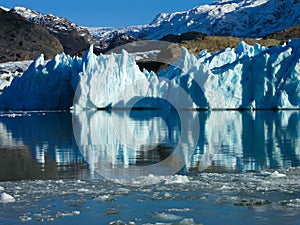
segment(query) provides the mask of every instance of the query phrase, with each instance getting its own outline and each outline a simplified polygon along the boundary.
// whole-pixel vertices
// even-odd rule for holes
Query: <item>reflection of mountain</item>
[[[75,136],[84,157],[89,164],[92,171],[106,170],[120,168],[127,169],[135,165],[157,165],[171,155],[174,164],[186,165],[185,168],[189,170],[214,170],[220,168],[238,171],[243,171],[294,166],[300,166],[300,112],[296,111],[210,111],[198,112],[190,111],[184,116],[186,126],[183,130],[178,115],[174,117],[172,112],[159,114],[155,111],[137,111],[133,114],[123,111],[114,111],[110,113],[100,111],[96,112],[82,112],[75,114],[73,120]],[[145,151],[145,146],[157,146],[161,144],[169,146],[164,157],[162,151],[155,148],[150,151]],[[197,139],[193,131],[196,127],[199,132],[199,139],[195,148],[194,143]],[[199,120],[199,126],[194,126],[197,116]],[[175,152],[176,146],[179,146],[180,152]],[[194,153],[189,161],[190,153]],[[158,166],[161,170],[165,168]]]
[[[13,149],[22,147],[22,148],[26,149],[30,156],[31,162],[36,162],[40,164],[41,168],[46,168],[50,164],[54,164],[48,169],[56,171],[57,170],[72,170],[84,162],[73,138],[72,127],[72,120],[71,113],[67,112],[50,112],[48,113],[35,113],[9,114],[0,116],[0,148],[5,149]],[[13,158],[8,156],[11,155],[8,150],[7,160],[13,160]],[[53,168],[58,165],[58,168]]]
[[[31,156],[29,147],[24,146],[15,146],[11,147],[0,147],[0,181],[14,180],[33,179],[39,179],[52,178],[56,177],[56,164],[51,160],[47,160],[47,163],[42,164],[38,164],[35,159]]]

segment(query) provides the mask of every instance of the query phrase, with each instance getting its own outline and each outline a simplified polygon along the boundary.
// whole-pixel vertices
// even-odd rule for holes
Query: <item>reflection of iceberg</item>
[[[242,114],[236,111],[214,111],[206,113],[207,118],[199,123],[204,123],[203,132],[203,137],[198,140],[204,139],[203,141],[198,143],[197,149],[195,151],[190,164],[187,166],[191,168],[197,166],[201,170],[205,169],[212,166],[223,166],[227,168],[235,168],[237,164],[237,160],[242,157],[243,153],[243,149],[241,141],[242,127],[241,120]]]
[[[7,130],[5,125],[2,123],[0,123],[0,147],[4,147],[15,146],[24,146],[24,142],[23,144],[22,140],[15,140],[12,135],[12,133]]]
[[[113,111],[109,113],[101,111],[93,112],[82,111],[74,113],[73,124],[75,137],[85,159],[88,163],[92,173],[97,172],[105,176],[112,171],[114,176],[132,175],[134,176],[152,173],[164,174],[172,170],[178,171],[188,162],[191,152],[189,146],[195,146],[195,141],[192,134],[186,138],[182,136],[180,130],[181,126],[179,118],[176,112],[170,111],[165,112],[158,110],[152,111]],[[186,148],[179,148],[184,146]]]
[[[237,171],[259,170],[269,168],[295,167],[300,165],[300,141],[299,137],[300,133],[300,113],[297,111],[259,111],[253,112],[243,111],[239,112],[233,111],[212,111],[205,122],[205,144],[199,144],[192,158],[190,167],[199,167],[199,169],[205,169],[208,167],[214,168],[221,167]]]
[[[210,170],[227,169],[237,171],[241,171],[300,166],[300,111],[294,111],[190,111],[156,110],[116,111],[109,112],[103,111],[77,111],[72,114],[68,112],[48,113],[33,113],[4,115],[0,115],[0,148],[6,148],[18,146],[30,153],[36,162],[45,165],[50,162],[57,166],[83,165],[84,160],[88,163],[91,173],[100,172],[105,175],[128,175],[167,174],[192,170]]]
[[[121,176],[130,175],[126,172],[135,167],[134,176],[151,172],[156,174],[174,172],[175,168],[179,170],[183,168],[189,170],[209,170],[216,171],[216,169],[239,171],[257,170],[269,168],[277,168],[293,166],[300,166],[300,142],[299,138],[300,130],[300,113],[296,111],[259,111],[255,112],[241,111],[223,111],[199,112],[189,111],[179,116],[173,111],[161,113],[154,111],[113,111],[109,113],[101,111],[93,112],[82,111],[74,114],[73,119],[74,133],[84,158],[88,163],[92,173],[99,172],[105,176]],[[165,167],[158,164],[169,157],[174,161]],[[164,149],[159,149],[160,146],[168,146],[167,151],[163,152]],[[185,121],[183,128],[180,121],[182,116]],[[199,121],[198,126],[194,126],[196,117]],[[179,146],[180,151],[175,153],[175,146]],[[199,132],[192,132],[197,128]],[[173,164],[174,168],[167,168]],[[153,167],[148,168],[149,164]]]
[[[268,168],[294,167],[300,165],[300,138],[299,140],[300,132],[300,111],[282,111],[278,112],[268,111],[259,111],[254,113],[255,115],[254,119],[247,112],[243,117],[242,124],[243,122],[243,135],[246,137],[251,135],[252,139],[242,138],[243,142],[243,146],[244,164],[240,166],[245,170],[254,170]]]

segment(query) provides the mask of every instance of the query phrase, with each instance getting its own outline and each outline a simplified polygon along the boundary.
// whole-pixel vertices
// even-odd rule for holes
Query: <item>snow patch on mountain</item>
[[[18,14],[30,21],[30,22],[38,24],[43,26],[55,33],[59,32],[63,32],[75,30],[79,32],[81,37],[82,36],[86,36],[87,34],[86,29],[81,27],[70,21],[65,18],[55,16],[51,14],[46,15],[36,11],[24,7],[20,7],[18,6],[11,9],[11,12]]]
[[[9,11],[11,9],[5,8],[7,7],[0,6],[0,10],[1,9],[5,11]]]
[[[207,5],[202,5],[185,12],[163,13],[157,15],[151,23],[146,25],[127,27],[118,29],[94,28],[88,30],[102,40],[106,40],[108,36],[111,39],[120,33],[143,39],[152,39],[157,40],[169,34],[180,34],[193,31],[201,32],[210,35],[226,36],[249,37],[257,38],[300,24],[300,1],[296,0],[223,0]]]

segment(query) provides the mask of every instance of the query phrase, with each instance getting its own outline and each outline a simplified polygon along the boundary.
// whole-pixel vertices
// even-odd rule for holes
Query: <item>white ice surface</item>
[[[280,173],[278,171],[274,171],[271,175],[270,173],[270,177],[275,178],[287,177],[286,176],[286,174]]]
[[[15,198],[12,196],[6,193],[2,193],[1,196],[0,202],[3,203],[10,203],[15,202]]]
[[[176,109],[196,108],[207,109],[238,109],[242,108],[251,109],[291,109],[300,108],[300,39],[294,39],[286,44],[273,47],[268,49],[259,45],[250,46],[243,42],[240,43],[237,49],[227,49],[214,53],[201,52],[197,58],[185,49],[182,50],[182,58],[169,67],[158,74],[146,71],[141,72],[135,61],[135,56],[129,54],[125,51],[118,55],[113,54],[96,56],[91,47],[83,58],[72,58],[64,54],[58,55],[46,64],[42,55],[35,60],[21,77],[15,77],[11,84],[0,96],[0,109],[20,110],[55,109],[69,109],[75,101],[75,108],[82,109],[137,107],[149,108],[168,108],[167,102],[171,103]]]

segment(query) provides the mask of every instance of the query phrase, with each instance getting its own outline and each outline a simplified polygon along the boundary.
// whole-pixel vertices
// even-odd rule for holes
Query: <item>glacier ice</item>
[[[72,58],[63,53],[46,63],[42,55],[37,58],[24,73],[21,77],[15,77],[10,86],[6,87],[0,97],[0,110],[34,110],[67,109],[73,106],[83,109],[90,108],[94,109],[111,107],[118,108],[142,107],[147,108],[162,108],[169,107],[167,101],[177,109],[187,108],[214,109],[283,109],[300,108],[300,39],[294,39],[285,44],[268,48],[256,44],[252,47],[241,41],[236,49],[227,48],[218,52],[211,53],[206,51],[200,52],[198,56],[191,55],[186,49],[182,48],[182,57],[177,61],[157,75],[151,71],[140,71],[135,61],[135,57],[124,51],[120,54],[113,54],[96,56],[93,52],[91,47],[83,58],[76,57]]]
[[[26,71],[19,77],[15,77],[10,85],[6,88],[4,90],[0,97],[0,109],[5,110],[45,110],[68,109],[72,106],[73,98],[72,78],[77,77],[72,75],[72,71],[76,70],[77,62],[80,63],[82,59],[72,58],[63,54],[58,55],[52,60],[45,64],[44,57],[45,56],[41,55],[35,59]]]

